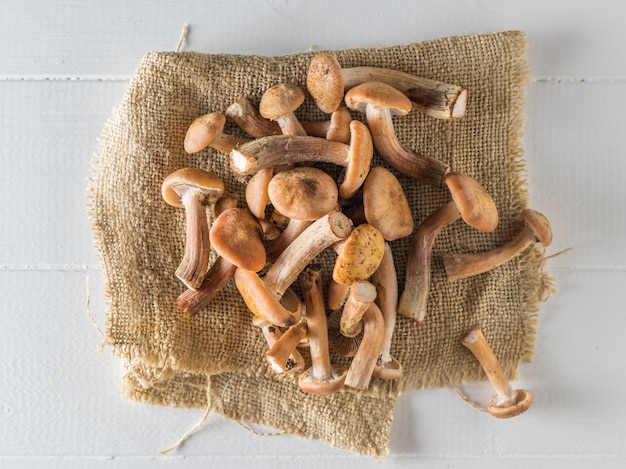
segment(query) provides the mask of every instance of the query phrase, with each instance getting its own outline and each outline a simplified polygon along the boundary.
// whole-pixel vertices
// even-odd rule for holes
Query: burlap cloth
[[[243,200],[244,183],[230,172],[227,156],[210,149],[195,155],[186,154],[182,144],[188,125],[202,113],[224,110],[241,95],[257,104],[264,90],[282,81],[304,86],[307,67],[313,52],[276,57],[164,52],[147,53],[136,72],[121,103],[108,121],[99,141],[88,198],[94,237],[106,279],[107,307],[106,341],[124,361],[124,386],[130,399],[173,406],[208,407],[226,417],[261,424],[360,453],[379,456],[388,454],[390,430],[399,393],[483,378],[478,364],[459,342],[471,328],[480,326],[512,379],[520,362],[532,359],[539,302],[548,290],[549,276],[543,270],[543,253],[537,248],[528,249],[521,257],[476,278],[449,283],[445,279],[441,259],[443,251],[472,252],[488,250],[509,240],[522,227],[518,212],[528,204],[521,134],[524,120],[525,89],[530,75],[525,54],[526,38],[522,31],[443,38],[421,43],[373,49],[353,49],[334,52],[343,67],[368,65],[391,68],[467,87],[469,94],[466,117],[455,121],[438,120],[415,112],[394,120],[399,138],[409,147],[447,162],[454,170],[471,175],[483,183],[496,201],[501,221],[494,234],[478,233],[460,221],[443,230],[434,247],[432,287],[427,318],[421,325],[399,317],[392,352],[404,366],[404,378],[391,383],[374,378],[368,392],[345,391],[326,397],[309,396],[298,389],[294,377],[277,377],[264,363],[265,342],[231,281],[209,306],[193,317],[182,315],[175,300],[185,287],[173,276],[184,249],[185,211],[168,206],[161,197],[160,184],[168,173],[186,166],[203,168],[224,177],[228,194]],[[400,175],[417,223],[449,199],[448,191],[429,188]],[[392,244],[402,288],[408,238]],[[296,115],[302,120],[320,120],[326,117],[308,99]],[[316,261],[327,268],[335,261],[333,252],[324,252]],[[237,134],[241,131],[230,122],[226,131]]]

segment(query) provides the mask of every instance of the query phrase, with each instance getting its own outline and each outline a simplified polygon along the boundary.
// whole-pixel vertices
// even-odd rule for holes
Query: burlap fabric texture
[[[440,120],[415,112],[394,120],[397,135],[406,146],[446,162],[456,171],[472,176],[484,184],[499,207],[500,223],[494,234],[479,233],[460,221],[443,230],[435,245],[429,312],[422,325],[399,317],[392,352],[404,366],[404,378],[391,383],[374,378],[367,392],[346,390],[324,398],[301,393],[293,376],[278,376],[270,371],[263,360],[266,344],[260,332],[251,325],[251,316],[232,282],[202,312],[189,318],[181,313],[175,300],[185,287],[173,275],[184,250],[185,212],[167,205],[161,197],[160,184],[168,174],[182,167],[200,167],[223,177],[227,194],[244,201],[244,182],[229,170],[228,156],[211,149],[190,156],[182,148],[187,127],[196,117],[211,111],[223,111],[241,95],[257,104],[265,89],[282,81],[304,86],[307,67],[313,51],[278,57],[162,52],[147,53],[136,72],[123,99],[102,132],[94,162],[88,200],[95,242],[105,276],[108,302],[106,341],[125,362],[124,384],[127,395],[134,400],[173,406],[208,407],[226,417],[262,424],[358,453],[379,456],[388,454],[395,402],[400,393],[427,387],[439,387],[483,378],[478,364],[459,342],[472,327],[481,327],[511,378],[515,376],[519,363],[532,359],[539,303],[547,290],[548,276],[543,271],[543,252],[531,247],[522,256],[487,274],[451,283],[446,281],[441,261],[442,252],[476,252],[493,248],[512,238],[522,225],[518,212],[528,204],[524,158],[521,143],[525,93],[529,72],[526,60],[526,38],[522,31],[445,38],[401,46],[333,51],[343,67],[367,65],[390,68],[467,87],[469,95],[466,117],[453,121]],[[403,184],[417,224],[449,199],[448,192],[421,185],[393,171]],[[391,243],[402,289],[408,238]],[[296,114],[302,120],[326,119],[309,98]],[[328,250],[315,259],[329,273],[336,254]],[[228,122],[226,132],[243,135],[233,123]],[[376,154],[374,164],[384,164]]]

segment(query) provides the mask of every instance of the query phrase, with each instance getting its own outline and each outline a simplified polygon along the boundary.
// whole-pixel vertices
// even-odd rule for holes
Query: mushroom
[[[478,275],[491,270],[505,263],[519,255],[537,239],[544,247],[550,246],[552,239],[552,232],[550,223],[544,215],[532,209],[525,209],[521,211],[521,215],[525,222],[525,226],[513,239],[501,246],[486,252],[471,254],[449,254],[442,256],[447,279],[452,281]]]
[[[271,87],[264,93],[259,104],[259,112],[262,117],[278,123],[284,135],[298,135],[305,136],[306,132],[293,112],[304,102],[305,96],[304,91],[298,86],[286,83],[282,83]]]
[[[363,337],[363,331],[353,337],[346,337],[341,333],[340,324],[342,313],[341,309],[331,311],[327,318],[328,326],[328,338],[330,347],[332,348],[334,352],[341,356],[350,358],[355,356],[357,352]]]
[[[189,168],[183,168],[168,175],[163,182],[161,189],[164,200],[169,204],[176,207],[184,207],[186,216],[186,240],[183,258],[175,274],[188,288],[197,289],[200,285],[208,270],[210,254],[209,235],[209,230],[206,211],[206,206],[211,204],[221,197],[224,191],[224,182],[217,176],[201,169]]]
[[[301,317],[297,323],[289,327],[268,350],[265,355],[266,360],[274,372],[280,374],[284,373],[290,369],[289,364],[290,360],[297,346],[307,335],[308,326],[307,325],[307,318]]]
[[[436,118],[447,119],[463,117],[466,111],[467,91],[465,87],[445,83],[440,81],[417,76],[404,72],[387,68],[371,67],[360,67],[342,68],[335,57],[327,53],[319,53],[314,56],[310,63],[307,75],[307,89],[320,108],[327,102],[328,109],[323,112],[332,112],[334,106],[340,106],[344,91],[365,82],[372,81],[382,82],[392,86],[403,92],[412,100],[414,109]]]
[[[398,313],[419,322],[423,322],[426,312],[430,286],[432,247],[437,236],[442,229],[461,218],[469,225],[481,231],[490,232],[494,230],[498,223],[498,214],[497,209],[491,197],[483,186],[477,181],[469,176],[451,172],[446,178],[446,182],[453,200],[445,204],[430,214],[418,227],[411,240],[407,257],[407,264],[404,288],[398,306]]]
[[[385,243],[385,250],[381,263],[372,276],[372,282],[375,286],[377,291],[377,302],[383,316],[384,324],[384,339],[373,375],[383,379],[396,379],[401,377],[403,373],[402,366],[398,360],[391,355],[391,345],[396,322],[398,298],[398,294],[397,275],[392,252],[389,243]]]
[[[247,98],[241,97],[226,109],[225,115],[230,118],[243,130],[251,136],[257,138],[272,135],[280,135],[282,132],[280,126],[275,122],[264,118],[259,114],[257,110]]]
[[[223,133],[226,118],[222,113],[216,112],[211,112],[195,119],[190,125],[187,131],[184,142],[184,148],[187,153],[196,153],[204,149],[209,146],[219,151],[227,154],[235,147],[250,140],[246,138],[237,137]]]
[[[382,314],[376,303],[371,303],[363,316],[363,336],[357,352],[352,360],[345,379],[345,386],[363,390],[368,388],[371,378],[379,356],[384,338],[384,322]]]
[[[252,175],[245,187],[245,197],[248,208],[256,218],[264,220],[266,207],[268,203],[268,185],[274,174],[273,172],[273,168],[265,168]]]
[[[325,138],[329,140],[335,141],[347,144],[350,140],[350,131],[349,126],[352,120],[352,116],[349,110],[345,107],[341,107],[334,111],[333,111],[329,120],[321,121],[305,121],[301,123],[308,135]]]
[[[436,159],[416,153],[405,146],[398,139],[393,126],[392,115],[406,115],[412,108],[411,101],[400,91],[384,83],[378,82],[365,82],[349,90],[345,96],[345,103],[351,109],[365,114],[375,147],[386,162],[400,172],[428,185],[438,188],[442,186],[444,176],[449,170],[448,165]]]
[[[189,316],[195,314],[211,302],[215,296],[221,289],[225,287],[234,274],[237,266],[220,256],[218,256],[209,269],[202,283],[196,290],[188,289],[181,293],[177,299],[178,304],[183,313]]]
[[[368,173],[373,153],[373,147],[370,133],[366,125],[359,121],[353,120],[350,125],[351,135],[350,145],[317,137],[307,136],[303,137],[284,135],[259,138],[233,149],[230,155],[230,161],[233,171],[240,176],[246,176],[254,173],[264,168],[272,167],[284,163],[293,164],[307,161],[314,162],[327,162],[346,167],[346,175],[339,189],[341,197],[348,199],[355,193],[362,184]]]
[[[269,322],[264,318],[260,316],[254,315],[252,322],[253,325],[260,328],[268,346],[268,350],[272,348],[282,335],[282,331],[279,327]],[[294,349],[283,366],[283,373],[296,373],[304,370],[305,362],[302,356],[297,349]]]
[[[513,390],[506,378],[502,367],[480,329],[474,329],[468,333],[466,337],[462,340],[462,345],[468,348],[478,361],[495,390],[496,394],[488,403],[487,411],[492,415],[498,418],[507,418],[516,416],[522,413],[528,409],[532,403],[532,394],[528,391],[522,389],[518,390]]]
[[[343,387],[346,374],[346,370],[342,368],[336,368],[331,365],[329,353],[327,320],[324,305],[321,270],[317,267],[311,266],[304,270],[299,277],[299,282],[304,300],[308,330],[309,347],[312,364],[310,368],[300,375],[298,382],[299,387],[306,392],[321,395],[329,394],[338,390]]]
[[[362,318],[370,304],[376,299],[377,293],[376,287],[367,280],[356,280],[349,287],[349,292],[343,308],[340,323],[340,330],[343,335],[347,337],[354,337],[362,331]]]

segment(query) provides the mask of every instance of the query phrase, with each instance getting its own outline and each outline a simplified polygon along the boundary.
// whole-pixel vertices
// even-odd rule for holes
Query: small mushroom
[[[371,303],[363,317],[363,336],[357,352],[352,361],[348,370],[345,381],[345,386],[363,390],[367,389],[368,387],[379,356],[384,338],[384,322],[382,314],[376,303]]]
[[[162,183],[162,195],[165,201],[172,206],[185,208],[186,217],[186,240],[183,258],[175,274],[188,288],[196,289],[200,286],[209,266],[210,251],[209,230],[206,210],[206,206],[211,204],[221,197],[224,191],[224,183],[218,176],[202,170],[193,168],[183,168],[168,175]]]
[[[463,117],[466,111],[467,93],[466,88],[392,69],[376,67],[358,67],[342,68],[335,57],[327,53],[319,53],[312,58],[307,74],[307,88],[316,103],[323,111],[328,113],[341,103],[344,91],[365,82],[372,81],[382,82],[392,86],[406,94],[412,100],[414,109],[436,118],[447,119]],[[322,106],[328,106],[325,111]]]
[[[532,403],[532,395],[529,391],[523,390],[513,390],[506,378],[502,367],[494,353],[480,329],[473,329],[462,341],[462,345],[468,348],[478,361],[495,390],[496,394],[489,402],[487,410],[490,414],[498,418],[507,418],[516,416],[522,413],[528,409]]]
[[[362,318],[370,304],[375,301],[377,294],[376,288],[373,284],[366,280],[357,280],[350,285],[347,299],[343,307],[340,323],[340,330],[343,335],[347,337],[354,337],[362,331]]]
[[[226,109],[225,115],[230,118],[243,130],[249,135],[256,138],[272,135],[278,135],[282,134],[281,128],[276,122],[263,118],[249,100],[245,97],[241,97]]]
[[[268,346],[268,350],[272,348],[281,337],[283,333],[281,329],[275,325],[270,323],[263,317],[254,315],[252,322],[253,325],[260,328]],[[298,373],[304,370],[305,362],[302,356],[297,349],[294,349],[282,368],[284,373]]]
[[[384,379],[399,379],[403,374],[403,369],[401,363],[391,355],[391,347],[397,314],[398,294],[397,275],[392,252],[389,243],[385,243],[385,251],[380,265],[372,276],[372,283],[376,286],[377,294],[377,302],[383,316],[384,324],[384,338],[379,358],[373,372],[374,376]]]
[[[545,247],[550,246],[552,239],[552,232],[550,223],[544,215],[532,209],[525,209],[521,211],[521,215],[525,222],[525,227],[512,239],[503,245],[483,253],[461,254],[449,254],[442,256],[447,279],[453,281],[481,274],[496,268],[521,254],[530,245],[537,240]]]
[[[305,97],[304,91],[298,86],[286,83],[282,83],[269,88],[263,95],[259,104],[259,112],[262,117],[272,121],[276,121],[285,135],[307,135],[305,131],[294,113],[304,101]]]
[[[335,141],[347,144],[350,140],[350,130],[349,126],[352,120],[352,116],[349,110],[345,107],[341,107],[334,111],[333,111],[329,120],[321,121],[303,121],[302,125],[308,135],[325,138],[329,140]]]
[[[345,369],[332,366],[329,353],[327,320],[325,311],[322,285],[321,270],[314,265],[304,270],[299,277],[299,282],[303,296],[306,312],[309,346],[312,366],[299,377],[298,384],[301,389],[306,392],[321,395],[329,394],[343,388],[346,373]]]
[[[351,358],[355,356],[362,341],[363,335],[363,331],[353,337],[346,337],[341,333],[340,324],[342,313],[341,309],[331,311],[327,318],[328,326],[328,336],[329,344],[333,351],[339,355],[344,357]]]
[[[308,326],[307,325],[307,318],[301,317],[297,323],[289,327],[268,350],[265,355],[266,360],[274,372],[280,374],[287,372],[290,368],[289,366],[290,360],[297,346],[307,335]]]
[[[360,187],[367,176],[373,154],[373,147],[370,132],[362,122],[355,120],[350,123],[351,136],[350,145],[321,138],[308,136],[304,137],[284,135],[259,138],[232,150],[230,157],[231,167],[235,173],[241,176],[246,176],[254,173],[264,168],[272,167],[284,163],[291,164],[303,162],[327,162],[346,167],[346,176],[340,186],[340,196],[349,199]]]
[[[213,112],[201,116],[195,119],[190,125],[186,134],[184,142],[184,148],[187,153],[196,153],[204,149],[209,146],[223,153],[228,154],[232,149],[241,144],[249,141],[249,139],[237,137],[223,133],[226,117],[221,113],[217,112]]]
[[[433,212],[419,225],[412,238],[408,252],[406,274],[404,288],[398,306],[398,314],[422,322],[426,314],[430,285],[432,248],[435,240],[440,231],[452,223],[461,218],[469,225],[481,231],[490,232],[494,230],[498,223],[498,214],[497,209],[491,197],[483,186],[474,179],[466,175],[453,173],[446,177],[446,183],[452,196],[452,200]]]
[[[225,287],[234,274],[237,266],[220,256],[218,256],[211,266],[201,285],[196,290],[188,289],[179,295],[177,302],[184,314],[190,316],[198,312],[212,301],[215,296],[221,289]]]
[[[400,91],[384,83],[378,82],[365,82],[349,90],[345,96],[345,103],[350,109],[366,114],[367,124],[371,132],[373,143],[375,147],[387,163],[402,173],[428,185],[439,188],[443,185],[443,178],[449,170],[448,165],[436,159],[419,154],[409,149],[399,141],[395,132],[391,116],[408,114],[412,107],[411,101]]]

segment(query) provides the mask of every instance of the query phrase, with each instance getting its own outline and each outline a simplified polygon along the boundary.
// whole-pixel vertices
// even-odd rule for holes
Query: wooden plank
[[[175,50],[184,23],[192,26],[184,49],[212,53],[230,53],[279,55],[307,50],[312,47],[323,49],[381,46],[418,41],[449,35],[467,34],[519,29],[527,31],[531,43],[530,56],[535,76],[546,78],[563,77],[620,79],[626,77],[626,33],[622,27],[622,4],[611,0],[598,0],[591,6],[586,2],[528,0],[524,2],[489,0],[467,3],[450,0],[415,2],[408,0],[380,3],[376,2],[319,0],[315,2],[292,0],[239,1],[234,9],[232,2],[150,2],[145,0],[132,2],[103,2],[68,0],[52,2],[44,0],[4,0],[0,24],[0,76],[21,78],[80,77],[128,77],[148,50]]]

